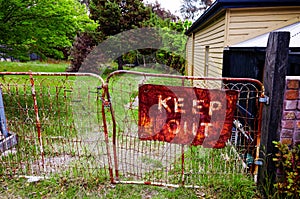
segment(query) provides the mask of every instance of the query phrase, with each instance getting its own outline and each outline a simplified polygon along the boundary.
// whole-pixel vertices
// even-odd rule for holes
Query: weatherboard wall
[[[199,31],[195,33],[194,44],[194,59],[193,61],[194,65],[194,69],[193,74],[196,76],[221,76],[222,72],[223,55],[224,43],[225,20],[225,16],[223,15],[209,23]]]
[[[189,76],[193,76],[193,37],[189,37],[187,41],[186,48],[186,59],[187,63],[186,68],[186,74]]]
[[[298,6],[293,7],[279,7],[247,8],[235,8],[227,10],[228,26],[227,35],[228,33],[227,40],[225,46],[230,46],[241,42],[258,36],[275,30],[295,23],[300,21],[300,7]]]

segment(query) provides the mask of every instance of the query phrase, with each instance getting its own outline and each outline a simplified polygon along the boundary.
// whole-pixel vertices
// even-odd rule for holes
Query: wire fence
[[[8,130],[12,134],[17,135],[17,145],[7,150],[1,154],[1,165],[0,169],[2,175],[24,175],[43,176],[47,175],[67,172],[73,175],[96,175],[109,176],[108,171],[107,151],[105,137],[103,133],[101,90],[103,82],[101,78],[93,74],[47,73],[3,73],[0,85],[1,85]]]
[[[241,178],[250,173],[257,175],[257,166],[254,164],[260,142],[260,128],[262,104],[260,100],[263,96],[263,88],[260,82],[252,79],[202,78],[143,73],[128,71],[117,71],[109,75],[105,83],[101,77],[93,74],[83,73],[1,73],[0,85],[2,92],[8,132],[18,138],[16,145],[6,150],[2,150],[0,154],[1,163],[0,174],[5,176],[12,175],[47,176],[65,174],[71,177],[76,176],[86,177],[97,176],[109,180],[113,183],[149,184],[163,186],[187,186],[196,187],[212,181],[222,182],[237,178]],[[139,90],[142,85],[174,86],[180,88],[187,88],[196,87],[206,89],[233,90],[238,92],[237,107],[234,113],[231,136],[225,146],[218,149],[188,144],[181,144],[156,140],[143,140],[139,135],[140,126],[139,108],[141,104],[139,100]],[[1,143],[5,142],[2,134]]]
[[[263,90],[262,85],[259,81],[251,79],[219,78],[203,78],[180,76],[148,74],[129,71],[118,71],[113,73],[107,78],[108,92],[108,99],[111,104],[112,119],[114,128],[113,133],[114,168],[115,170],[116,182],[125,183],[130,183],[151,184],[165,186],[182,186],[182,185],[195,187],[210,182],[220,182],[229,181],[249,173],[257,176],[257,165],[255,165],[255,159],[258,155],[260,139],[260,128],[262,104],[260,100],[263,96]],[[156,140],[142,140],[139,134],[141,107],[140,95],[139,90],[143,85],[155,85],[171,87],[176,94],[180,95],[183,91],[185,87],[195,87],[207,89],[220,89],[233,90],[238,92],[237,108],[234,114],[231,136],[225,146],[218,149],[213,147],[197,146],[193,146],[193,144],[180,144],[173,142],[167,142]],[[181,123],[185,120],[195,120],[195,115],[181,116]],[[166,118],[162,123],[168,123]],[[187,98],[194,98],[193,94]],[[179,89],[174,91],[174,86]],[[196,117],[196,122],[200,119]],[[156,119],[160,116],[155,115]],[[155,90],[154,94],[159,91]]]

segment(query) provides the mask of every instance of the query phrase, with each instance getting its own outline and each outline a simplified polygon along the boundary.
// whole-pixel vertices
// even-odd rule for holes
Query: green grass
[[[52,178],[30,183],[24,178],[0,178],[0,198],[58,198],[62,199],[75,198],[98,198],[113,199],[117,198],[128,199],[134,199],[151,198],[155,199],[168,198],[197,198],[197,193],[199,190],[180,188],[176,189],[172,188],[155,187],[143,185],[121,185],[123,184],[112,185],[108,183],[104,183],[101,179],[97,178],[83,179],[78,178],[76,179],[70,179],[66,176],[62,177],[54,177]]]
[[[202,187],[198,189],[186,188],[181,187],[177,188],[159,187],[144,185],[119,184],[115,185],[110,184],[107,179],[102,179],[99,177],[92,177],[88,179],[80,178],[71,178],[67,176],[56,176],[36,182],[29,182],[24,178],[20,178],[16,177],[12,178],[0,178],[0,198],[70,198],[98,198],[113,199],[117,198],[128,199],[140,199],[144,198],[161,199],[161,198],[174,199],[189,198],[187,199],[205,198],[228,199],[226,198],[243,199],[252,199],[259,198],[259,195],[254,191],[255,187],[249,187],[249,185],[244,183],[236,182],[232,184],[223,184],[221,185],[217,183],[206,187]]]
[[[65,72],[70,63],[67,62],[56,63],[38,62],[28,62],[24,63],[20,62],[0,62],[0,72],[30,72],[28,71],[37,72]]]

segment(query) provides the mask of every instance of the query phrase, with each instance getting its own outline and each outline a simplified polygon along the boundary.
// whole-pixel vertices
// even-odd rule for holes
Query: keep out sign
[[[139,87],[139,128],[138,132],[140,140],[150,140],[168,142],[177,144],[203,145],[204,147],[217,148],[223,148],[231,135],[234,113],[236,109],[236,105],[238,96],[238,92],[233,90],[205,89],[191,87],[169,86],[146,84]]]

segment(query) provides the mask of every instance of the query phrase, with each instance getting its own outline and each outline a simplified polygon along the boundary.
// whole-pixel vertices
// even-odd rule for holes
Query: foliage
[[[70,53],[71,60],[70,58],[71,66],[73,67],[69,67],[67,71],[72,72],[78,71],[83,61],[86,57],[92,50],[95,45],[96,47],[97,41],[96,37],[95,39],[95,34],[90,33],[86,32],[80,32],[82,33],[78,33],[71,49],[71,55]]]
[[[157,52],[157,57],[158,63],[160,63],[170,67],[174,69],[182,74],[184,74],[185,68],[185,45],[187,41],[187,37],[184,35],[184,31],[191,25],[191,22],[187,21],[179,21],[177,22],[170,22],[168,26],[161,29],[165,32],[162,36],[165,45],[162,49]]]
[[[159,29],[159,35],[155,36],[154,34],[152,37],[161,39],[162,45],[160,49],[140,49],[133,52],[129,52],[130,55],[133,56],[130,60],[127,54],[125,59],[130,63],[141,63],[145,66],[150,63],[150,67],[153,67],[153,64],[160,64],[168,67],[165,69],[174,69],[178,72],[183,74],[185,70],[185,49],[187,38],[184,33],[191,25],[191,21],[173,21],[169,18],[165,19],[160,18],[158,14],[152,13],[150,19],[145,22],[145,26],[156,27]],[[150,40],[151,42],[155,43],[154,41]],[[131,60],[135,60],[134,62]]]
[[[194,20],[201,15],[201,14],[206,8],[212,4],[212,0],[203,0],[199,1],[195,0],[183,0],[182,3],[180,11],[183,18],[187,20]]]
[[[90,35],[88,39],[86,35],[82,38],[78,37],[73,46],[71,54],[71,61],[72,59],[71,66],[70,71],[77,71],[81,65],[83,60],[92,48],[96,46],[95,43],[99,44],[100,43],[110,37],[119,33],[136,28],[140,28],[143,27],[144,22],[150,18],[150,9],[144,6],[143,2],[140,0],[126,0],[128,1],[120,0],[111,1],[105,0],[92,0],[89,2],[90,18],[98,23],[98,27],[94,36]],[[84,45],[78,45],[80,42],[80,40],[91,40],[92,36],[97,39],[92,42],[89,42]],[[120,63],[119,65],[119,69],[123,69],[122,68],[121,56],[119,59]],[[87,48],[88,50],[84,49]]]
[[[37,61],[33,62],[24,62],[26,63],[20,62],[0,62],[0,72],[18,72],[22,71],[27,72],[31,71],[34,72],[64,72],[69,65],[69,63],[67,62],[51,63],[53,62],[44,62]]]
[[[275,187],[280,196],[283,196],[291,198],[300,198],[300,145],[296,146],[289,147],[288,145],[280,143],[281,142],[272,142],[274,143],[276,148],[280,151],[276,154],[276,158],[272,158],[274,159],[272,160],[276,162],[276,166],[278,170],[279,178],[275,185]]]
[[[98,23],[99,25],[97,29],[97,32],[102,32],[103,36],[102,40],[103,40],[110,35],[114,35],[120,32],[119,28],[120,24],[121,10],[118,4],[114,1],[93,0],[90,3],[90,18]]]
[[[99,25],[98,32],[102,32],[105,40],[109,36],[114,35],[127,30],[143,27],[143,22],[148,20],[150,16],[150,12],[149,8],[145,7],[142,0],[125,0],[127,1],[121,0],[110,1],[98,0],[91,0],[90,6],[91,18],[92,19],[98,22]]]
[[[147,4],[145,5],[151,8],[152,12],[156,14],[159,18],[164,20],[168,19],[172,21],[174,21],[174,22],[179,20],[179,17],[173,14],[168,10],[166,10],[160,6],[162,5],[157,1],[155,3]]]
[[[96,28],[96,24],[88,18],[87,12],[84,5],[82,5],[76,0],[45,0],[41,1],[23,0],[0,0],[0,44],[2,55],[9,56],[22,60],[29,60],[29,53],[35,53],[42,57],[50,57],[58,59],[64,58],[64,54],[72,44],[72,43],[77,31],[81,31],[92,30]]]
[[[184,33],[191,26],[192,22],[188,21],[177,20],[172,17],[168,18],[161,17],[159,10],[164,10],[161,8],[159,8],[160,4],[156,4],[155,7],[154,12],[151,16],[150,20],[147,23],[151,26],[157,27],[161,29],[161,33],[160,37],[162,38],[163,46],[162,48],[152,52],[154,54],[155,60],[158,63],[170,67],[183,74],[185,70],[184,65],[185,67],[185,50],[187,38]],[[144,50],[138,50],[141,55],[147,54]]]
[[[192,22],[178,20],[178,18],[162,8],[161,8],[159,3],[145,5],[139,0],[116,1],[98,0],[91,0],[89,3],[90,17],[99,24],[97,29],[97,33],[90,34],[82,33],[78,35],[73,45],[71,52],[71,66],[68,71],[78,71],[86,57],[96,45],[108,39],[112,40],[112,36],[116,36],[116,39],[120,39],[117,35],[122,32],[138,28],[149,27],[156,27],[161,30],[159,35],[154,35],[151,32],[147,32],[144,36],[146,38],[143,42],[148,41],[154,43],[160,41],[154,41],[150,38],[159,38],[163,40],[163,45],[161,49],[156,49],[152,48],[133,50],[128,52],[117,58],[118,69],[123,69],[123,64],[133,64],[136,66],[142,63],[146,67],[146,63],[155,64],[159,64],[170,67],[177,70],[179,72],[184,73],[185,69],[185,48],[187,37],[183,34],[190,26]],[[119,48],[125,49],[124,42],[115,42],[113,48],[119,49],[117,45],[123,45]],[[133,40],[137,40],[135,37],[131,38],[128,32],[125,33],[129,43]],[[114,57],[112,54],[115,50],[108,47],[112,51],[109,56]],[[107,64],[98,60],[97,63]]]

